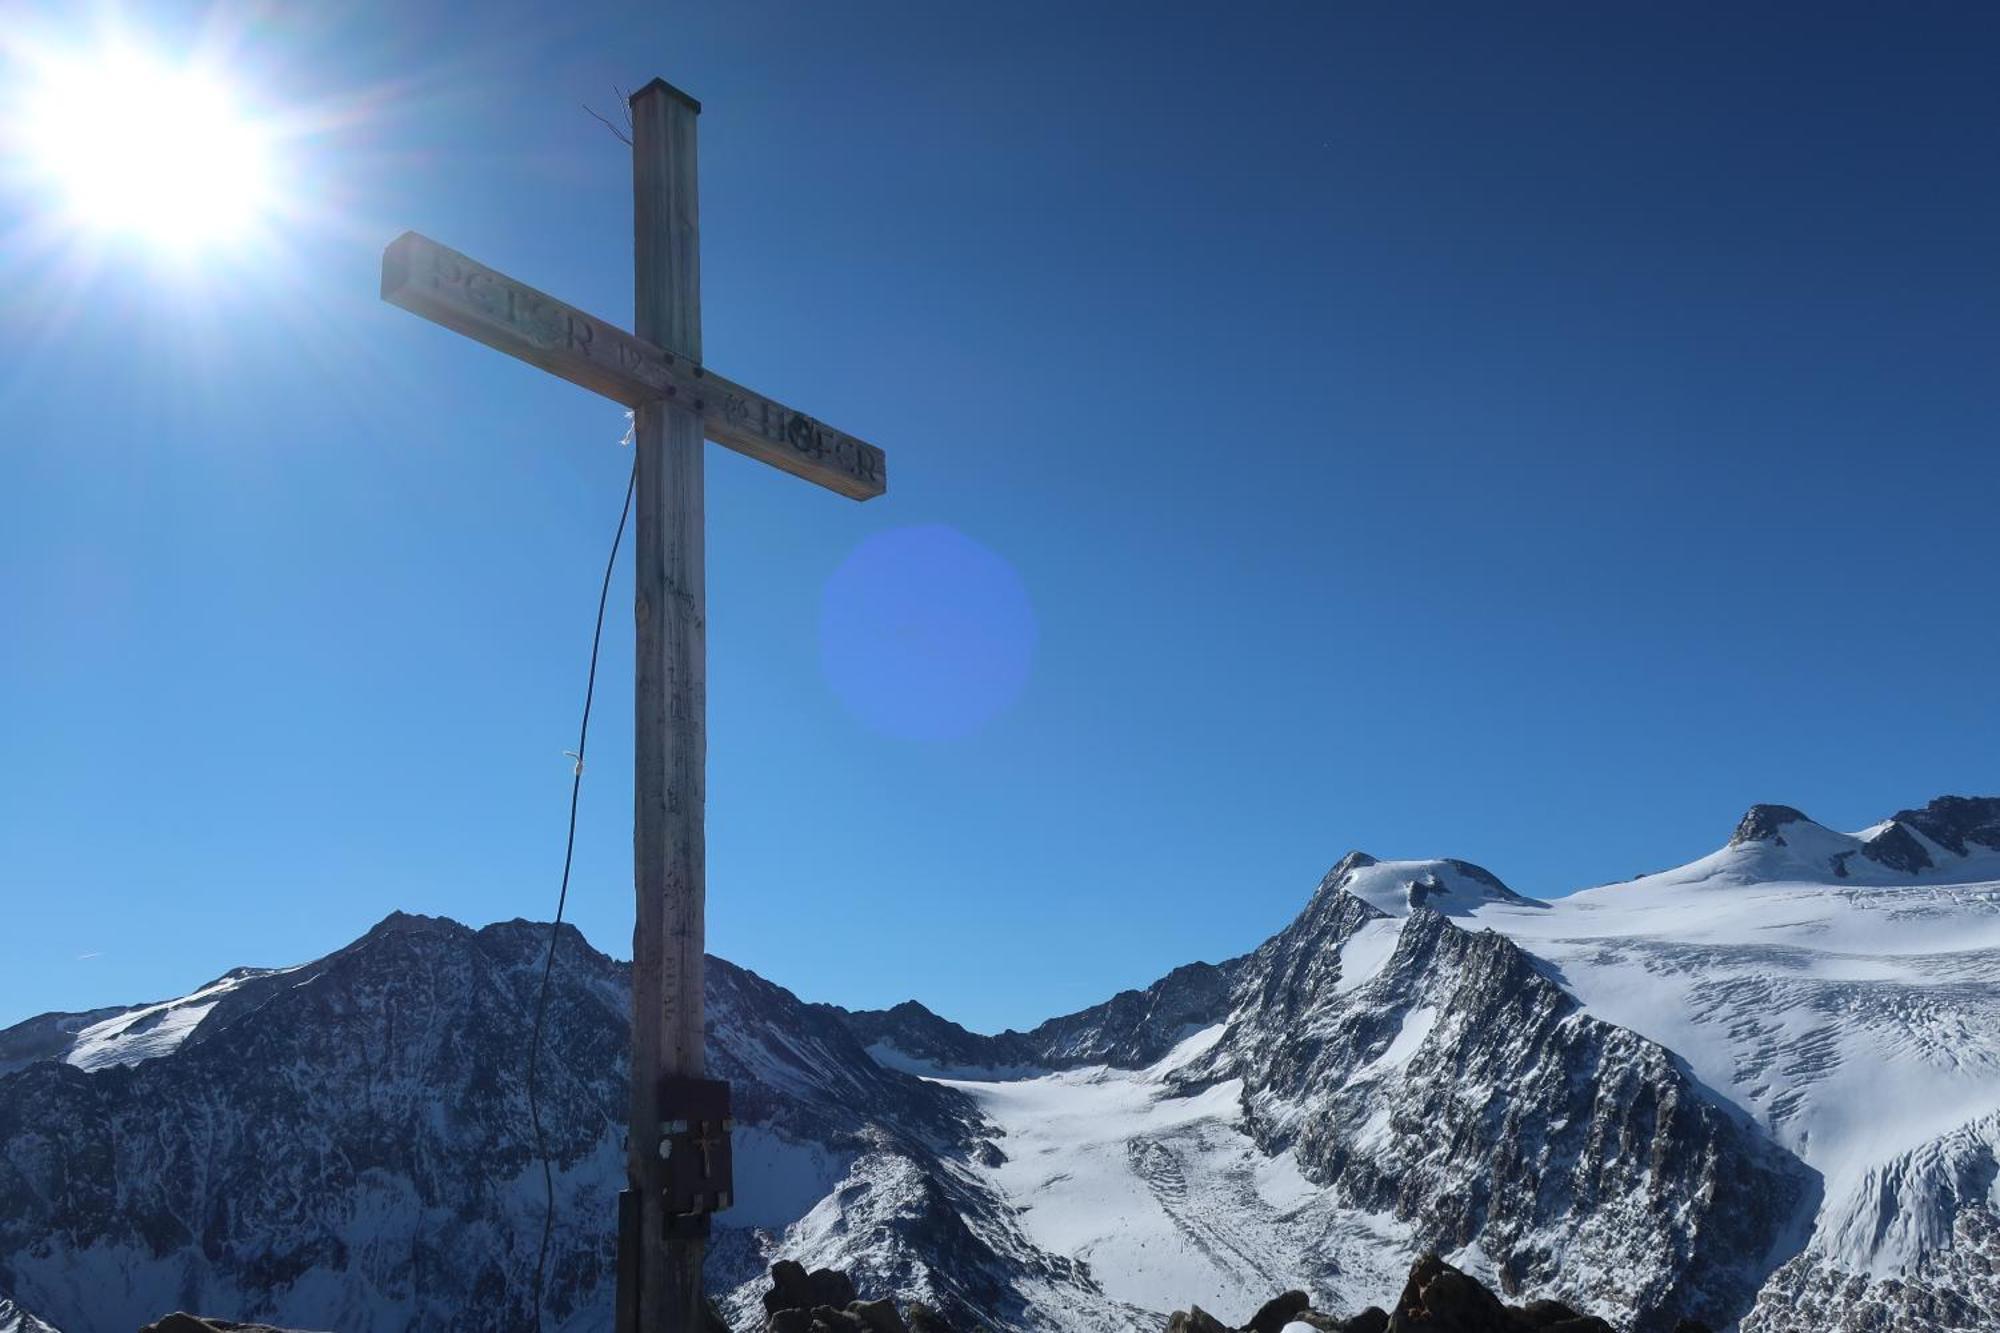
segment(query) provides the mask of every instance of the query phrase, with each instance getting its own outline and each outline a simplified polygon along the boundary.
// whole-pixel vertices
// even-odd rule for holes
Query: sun
[[[174,251],[205,249],[240,238],[270,216],[277,204],[269,132],[247,113],[226,81],[210,70],[173,65],[130,50],[113,50],[95,59],[45,63],[30,79],[15,125],[29,163],[64,225],[102,236],[121,235]]]

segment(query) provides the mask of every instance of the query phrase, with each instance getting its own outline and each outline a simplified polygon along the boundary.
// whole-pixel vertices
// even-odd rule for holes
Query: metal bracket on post
[[[640,1195],[637,1191],[627,1189],[619,1192],[617,1211],[618,1224],[616,1263],[616,1307],[614,1317],[614,1333],[640,1333],[638,1304],[640,1296],[639,1275],[642,1245]]]
[[[734,1125],[730,1112],[728,1084],[722,1080],[675,1077],[661,1078],[657,1103],[664,1117],[659,1126],[658,1151],[661,1162],[660,1185],[663,1194],[666,1234],[676,1238],[697,1238],[709,1235],[711,1215],[733,1205],[733,1157],[730,1140]]]

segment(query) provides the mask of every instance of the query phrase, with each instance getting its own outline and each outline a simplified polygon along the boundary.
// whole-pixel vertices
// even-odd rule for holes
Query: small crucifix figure
[[[412,232],[399,237],[384,253],[383,298],[634,409],[636,447],[636,670],[635,893],[631,1098],[627,1148],[629,1191],[620,1214],[631,1219],[634,1263],[620,1265],[617,1333],[691,1333],[702,1326],[701,1272],[709,1209],[727,1205],[729,1183],[718,1181],[692,1219],[672,1215],[665,1198],[667,1173],[658,1130],[667,1121],[697,1119],[699,1107],[665,1105],[668,1098],[704,1096],[705,717],[704,437],[857,500],[884,493],[886,473],[883,451],[705,369],[701,348],[696,150],[698,102],[657,78],[630,98],[635,196],[635,329],[630,334]],[[712,1175],[712,1151],[727,1147],[726,1088],[709,1084],[725,1100],[701,1122],[703,1173]]]
[[[712,1178],[714,1174],[713,1152],[725,1142],[718,1134],[714,1122],[702,1121],[697,1124],[697,1132],[691,1141],[702,1153],[702,1172],[704,1179]]]

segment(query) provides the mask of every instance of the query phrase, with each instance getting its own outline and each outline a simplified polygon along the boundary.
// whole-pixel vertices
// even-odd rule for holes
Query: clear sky
[[[699,96],[707,362],[888,449],[890,494],[861,506],[716,448],[709,451],[710,948],[816,1000],[875,1006],[913,996],[977,1028],[1031,1024],[1196,959],[1243,952],[1286,922],[1342,852],[1471,858],[1540,896],[1667,866],[1713,849],[1748,803],[1779,800],[1851,829],[1940,793],[2000,791],[1995,584],[2000,408],[2000,10],[1974,5],[1354,5],[791,3],[351,4],[150,9],[147,29],[166,51],[206,43],[285,134],[286,218],[268,234],[190,262],[49,235],[43,193],[10,169],[0,207],[0,1018],[177,995],[233,965],[295,963],[342,945],[394,908],[483,922],[552,912],[593,600],[630,461],[616,406],[376,300],[380,247],[413,227],[607,318],[631,314],[628,157],[586,111],[659,74]],[[613,595],[571,912],[593,942],[625,955],[631,918],[629,562]],[[81,5],[9,5],[8,56],[90,38]]]

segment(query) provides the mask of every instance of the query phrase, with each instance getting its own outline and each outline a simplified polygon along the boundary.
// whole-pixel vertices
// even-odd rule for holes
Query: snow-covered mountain
[[[544,1205],[523,1087],[523,1041],[548,928],[517,921],[475,931],[448,921],[396,914],[349,947],[302,968],[232,973],[181,1000],[23,1027],[47,1052],[0,1078],[0,1288],[68,1333],[124,1333],[176,1307],[352,1333],[525,1328]],[[710,1067],[735,1087],[739,1203],[716,1247],[710,1275],[728,1287],[760,1276],[771,1245],[760,1228],[785,1228],[832,1200],[868,1233],[873,1276],[905,1284],[945,1308],[1009,1309],[1010,1282],[1031,1265],[993,1257],[960,1224],[981,1202],[962,1198],[940,1155],[960,1153],[977,1128],[974,1107],[961,1094],[876,1065],[836,1018],[719,959],[709,962]],[[613,1253],[610,1218],[623,1177],[627,971],[566,928],[556,968],[541,1090],[561,1209],[550,1258],[549,1329],[609,1327]]]
[[[737,1086],[739,1205],[722,1219],[708,1271],[740,1324],[756,1323],[757,1274],[775,1256],[852,1269],[862,1289],[922,1299],[964,1319],[1033,1330],[1127,1330],[1194,1302],[1238,1320],[1282,1288],[1302,1287],[1321,1310],[1387,1303],[1425,1246],[1507,1291],[1555,1296],[1647,1331],[1688,1315],[1751,1332],[2000,1329],[2000,800],[1946,798],[1849,836],[1779,805],[1753,808],[1724,849],[1682,868],[1543,902],[1464,862],[1342,859],[1292,923],[1247,957],[1179,968],[1151,986],[1024,1032],[975,1035],[913,1003],[861,1014],[813,1004],[717,959],[710,962],[710,1064]],[[239,969],[174,1001],[39,1018],[0,1033],[0,1288],[68,1333],[121,1332],[176,1306],[361,1332],[524,1327],[542,1205],[521,1080],[523,1030],[547,928],[518,922],[483,929],[399,914],[329,958],[288,970]],[[621,1179],[626,969],[564,932],[544,1086],[561,1206],[547,1305],[550,1329],[608,1325],[612,1199]]]
[[[0,1333],[58,1333],[51,1326],[21,1308],[9,1299],[0,1296]]]
[[[1209,1308],[1235,1309],[1284,1284],[1331,1293],[1319,1308],[1348,1308],[1392,1294],[1397,1260],[1428,1244],[1508,1290],[1527,1288],[1648,1328],[1684,1312],[1752,1331],[2000,1329],[2000,799],[1946,797],[1851,835],[1828,830],[1787,806],[1753,807],[1722,850],[1678,869],[1543,902],[1520,897],[1489,872],[1462,862],[1342,859],[1298,920],[1252,955],[1220,965],[1229,995],[1203,1013],[1198,993],[1150,1038],[1188,1044],[1150,1069],[1065,1070],[1058,1051],[1021,1050],[1017,1033],[991,1064],[1040,1059],[1055,1072],[1030,1080],[953,1082],[1035,1154],[986,1171],[1040,1244],[1096,1262],[1093,1274],[1143,1304],[1142,1292],[1194,1278]],[[863,1030],[899,1054],[876,1015],[860,1015]],[[1294,1197],[1280,1178],[1295,1170],[1310,1188]],[[924,1068],[924,1051],[900,1048],[905,1067]]]

